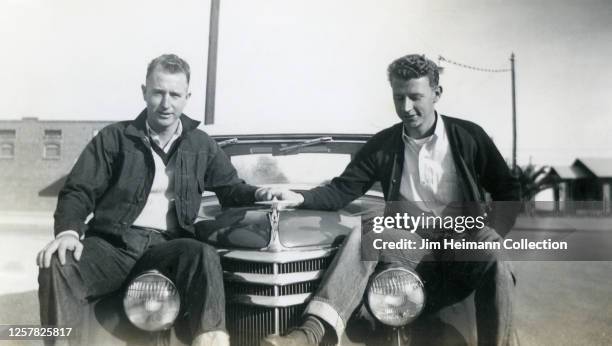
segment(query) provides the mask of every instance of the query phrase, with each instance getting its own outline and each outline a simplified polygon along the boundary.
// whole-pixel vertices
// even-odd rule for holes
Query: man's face
[[[150,126],[157,132],[161,132],[174,129],[177,124],[190,96],[188,89],[187,76],[183,73],[169,73],[158,65],[149,76],[146,81],[146,85],[142,86],[143,97],[147,105],[147,120]]]
[[[435,110],[434,106],[441,96],[442,90],[440,86],[430,87],[428,76],[405,81],[397,78],[391,78],[391,85],[396,113],[402,121],[409,136],[415,136],[424,135],[427,131],[431,129],[435,122]]]

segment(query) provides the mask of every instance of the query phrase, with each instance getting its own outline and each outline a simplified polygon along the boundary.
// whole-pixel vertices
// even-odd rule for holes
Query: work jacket
[[[505,161],[490,138],[480,126],[468,121],[441,115],[442,117],[463,194],[463,202],[469,216],[485,216],[490,226],[496,229],[499,234],[505,235],[513,225],[519,210],[520,188],[518,180],[511,174]],[[337,210],[366,193],[375,182],[380,182],[386,202],[400,201],[400,186],[404,160],[403,123],[398,123],[374,135],[357,153],[341,175],[335,178],[328,184],[303,192],[304,199],[303,208]],[[489,193],[494,203],[486,203],[485,191]]]
[[[93,212],[93,217],[87,225],[97,233],[118,234],[129,229],[143,209],[150,193],[155,171],[155,165],[146,127],[146,109],[135,120],[118,122],[102,129],[85,148],[67,178],[65,185],[59,193],[57,207],[54,215],[55,221],[54,230],[56,235],[64,230],[73,230],[82,234],[85,227],[84,222],[89,214]],[[202,131],[197,129],[199,123],[182,114],[180,118],[183,128],[176,152],[174,182],[176,215],[181,228],[190,232],[194,231],[193,224],[198,214],[202,193],[206,190],[215,192],[222,206],[227,206],[253,203],[255,187],[244,183],[238,176],[229,159],[212,138]]]

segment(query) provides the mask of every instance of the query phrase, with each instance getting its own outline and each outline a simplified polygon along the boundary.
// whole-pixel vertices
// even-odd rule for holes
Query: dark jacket
[[[118,122],[102,129],[85,148],[68,176],[65,185],[59,194],[57,207],[54,215],[55,221],[54,234],[67,230],[74,230],[82,234],[86,217],[93,212],[93,217],[87,225],[96,232],[116,235],[128,229],[140,214],[148,198],[155,173],[155,166],[150,143],[146,134],[146,109],[135,120]],[[176,152],[176,164],[174,177],[176,213],[180,227],[193,233],[193,224],[198,214],[202,193],[206,190],[215,192],[223,206],[253,203],[255,187],[246,184],[239,178],[229,159],[212,138],[202,131],[197,129],[199,123],[181,114],[183,130]]]
[[[442,115],[452,154],[464,193],[464,201],[470,215],[476,216],[483,215],[487,217],[490,225],[496,229],[501,235],[505,235],[513,225],[520,208],[519,199],[520,187],[517,179],[512,176],[506,163],[490,138],[480,126],[468,121]],[[376,181],[381,183],[386,201],[398,201],[404,156],[404,144],[402,140],[402,122],[374,135],[355,156],[341,175],[333,179],[330,183],[303,193],[304,199],[303,208],[336,210],[341,208],[367,192]],[[494,202],[492,210],[487,210],[484,191],[489,192]]]

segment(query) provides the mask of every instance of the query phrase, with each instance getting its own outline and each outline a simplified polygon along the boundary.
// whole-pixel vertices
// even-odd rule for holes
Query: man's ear
[[[186,96],[187,101],[191,96],[191,92],[188,92]]]
[[[141,86],[142,93],[143,95],[143,99],[147,100],[146,99],[146,87],[143,83]]]
[[[442,86],[439,85],[434,88],[435,98],[435,102],[436,102],[441,98],[443,91],[443,90]]]

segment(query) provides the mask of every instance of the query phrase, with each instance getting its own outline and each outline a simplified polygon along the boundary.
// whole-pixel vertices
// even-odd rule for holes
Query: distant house
[[[611,204],[612,166],[612,158],[577,158],[571,166],[552,166],[550,175],[556,183],[554,188],[555,202],[555,210],[566,213],[573,213],[583,211],[601,213],[608,215],[612,213]]]
[[[57,193],[63,184],[63,180],[74,164],[78,156],[85,146],[97,133],[101,129],[112,122],[106,121],[48,121],[35,118],[24,118],[20,120],[0,120],[0,178],[2,182],[0,186],[0,210],[53,210],[55,206]]]

